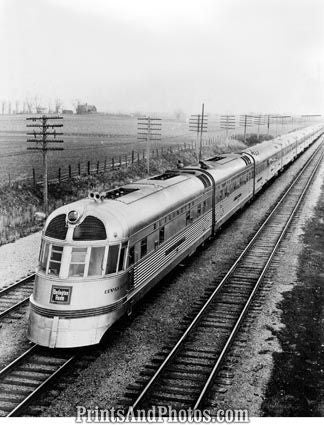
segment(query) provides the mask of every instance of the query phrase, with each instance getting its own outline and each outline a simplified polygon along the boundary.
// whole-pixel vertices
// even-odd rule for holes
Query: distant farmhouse
[[[64,109],[63,108],[62,114],[73,114],[73,111],[72,110]]]
[[[96,107],[93,105],[89,105],[86,103],[84,104],[78,104],[76,109],[76,113],[79,114],[83,114],[96,113],[97,111]]]
[[[47,112],[47,108],[39,106],[37,106],[36,109],[36,113],[39,114],[45,114]]]

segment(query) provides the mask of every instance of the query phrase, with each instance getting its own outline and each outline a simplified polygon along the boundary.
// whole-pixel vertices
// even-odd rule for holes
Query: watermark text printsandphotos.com
[[[184,409],[174,409],[170,406],[154,406],[149,409],[116,409],[114,408],[104,409],[97,407],[89,409],[84,406],[76,406],[76,423],[92,423],[109,422],[113,423],[134,422],[140,421],[142,422],[161,423],[165,422],[176,423],[197,423],[201,422],[206,423],[250,423],[249,414],[247,409],[224,409],[212,410],[206,409],[202,410]]]

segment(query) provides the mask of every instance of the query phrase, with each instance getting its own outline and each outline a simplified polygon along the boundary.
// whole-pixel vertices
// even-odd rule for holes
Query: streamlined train
[[[275,177],[282,169],[322,135],[324,129],[320,126],[313,126],[258,144],[239,153],[222,154],[200,162],[199,166],[190,166],[168,171],[106,192],[91,192],[87,198],[62,206],[49,215],[43,230],[39,258],[33,293],[30,298],[29,320],[27,333],[30,340],[40,345],[53,348],[85,346],[98,343],[109,327],[126,313],[130,313],[134,304],[151,288],[186,257],[190,256],[205,240],[213,236],[219,227],[256,195],[269,180]]]

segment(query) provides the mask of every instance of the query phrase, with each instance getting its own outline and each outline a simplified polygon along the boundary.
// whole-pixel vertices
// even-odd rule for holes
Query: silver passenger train
[[[324,130],[320,126],[312,126],[262,143],[235,154],[222,154],[201,162],[199,166],[191,166],[168,171],[160,175],[144,179],[104,193],[90,193],[89,199],[83,199],[61,207],[49,215],[43,231],[39,259],[33,293],[30,298],[28,336],[31,341],[46,347],[71,347],[91,345],[99,342],[109,327],[126,313],[131,311],[133,306],[151,288],[186,257],[192,254],[200,244],[214,235],[218,228],[249,201],[271,179],[319,137]]]

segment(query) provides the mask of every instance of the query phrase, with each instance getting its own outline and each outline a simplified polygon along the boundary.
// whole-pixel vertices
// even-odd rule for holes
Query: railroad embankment
[[[0,188],[0,245],[12,242],[22,237],[41,229],[43,222],[38,222],[34,214],[38,211],[42,211],[42,187],[33,188],[30,184],[15,183]],[[88,175],[76,177],[64,182],[49,185],[49,212],[50,212],[62,205],[79,199],[88,196],[89,190],[104,191],[137,180],[146,176],[146,161],[142,160],[139,164],[134,164],[133,166],[108,171],[89,176]],[[179,159],[186,165],[197,163],[197,157],[196,152],[190,150],[172,153],[168,152],[161,157],[150,161],[150,172],[152,175],[160,173],[167,169],[176,167],[177,162]],[[242,150],[246,146],[242,142],[235,140],[229,140],[221,144],[203,147],[203,157],[206,158],[219,153],[232,152]],[[249,140],[246,143],[251,144]]]
[[[324,406],[323,397],[324,393],[323,374],[323,348],[324,334],[323,330],[324,280],[324,265],[323,261],[324,251],[324,183],[321,189],[321,195],[313,214],[304,227],[304,232],[301,240],[303,248],[298,257],[297,281],[292,290],[285,293],[282,300],[278,306],[282,312],[282,327],[275,333],[280,345],[280,350],[273,354],[274,365],[272,375],[266,392],[266,396],[262,408],[265,416],[324,416]]]

